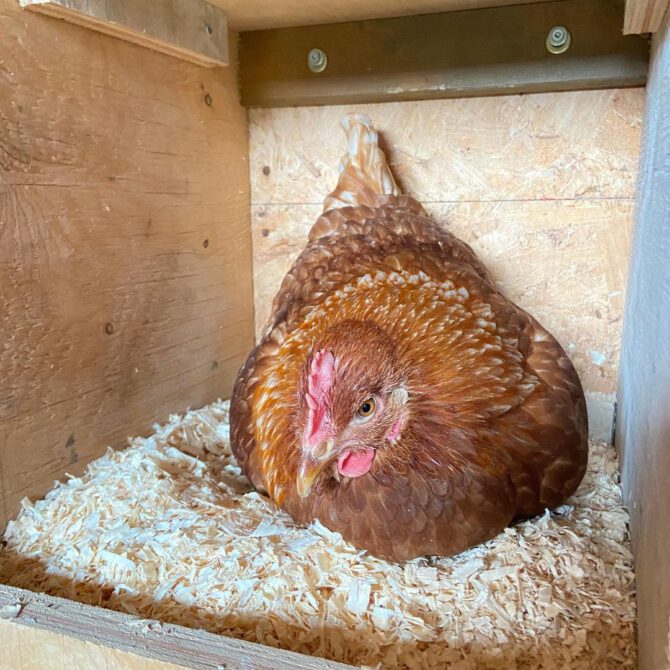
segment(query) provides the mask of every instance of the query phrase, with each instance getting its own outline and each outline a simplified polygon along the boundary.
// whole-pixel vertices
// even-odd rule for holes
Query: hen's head
[[[351,478],[363,476],[370,470],[379,451],[393,449],[399,442],[408,418],[408,399],[407,380],[401,371],[395,346],[391,338],[372,322],[344,321],[328,329],[312,349],[304,365],[299,386],[298,435],[301,445],[300,463],[297,476],[297,490],[300,496],[307,496],[318,477]]]

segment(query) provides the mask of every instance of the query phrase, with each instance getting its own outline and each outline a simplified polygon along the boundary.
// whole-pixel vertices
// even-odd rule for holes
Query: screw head
[[[308,68],[315,73],[319,73],[325,70],[328,62],[327,55],[322,49],[314,48],[308,52],[307,62]]]
[[[571,33],[563,26],[553,26],[549,32],[546,39],[545,44],[548,51],[553,54],[561,54],[568,50],[571,44]]]

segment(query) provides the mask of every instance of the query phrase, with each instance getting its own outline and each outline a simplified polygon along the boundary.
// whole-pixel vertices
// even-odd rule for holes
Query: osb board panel
[[[15,0],[0,0],[0,196],[0,329],[4,340],[0,350],[0,453],[2,522],[15,513],[20,497],[41,495],[66,471],[78,473],[108,445],[123,446],[126,436],[148,431],[152,423],[189,406],[199,406],[229,393],[236,371],[254,336],[251,286],[246,113],[238,104],[234,69],[207,70],[89,30],[19,10]]]
[[[0,620],[0,667],[4,670],[89,670],[96,668],[107,670],[180,670],[183,666],[151,659],[127,652],[44,630],[23,626]]]
[[[622,479],[625,501],[630,509],[632,541],[636,562],[640,670],[657,670],[670,668],[670,526],[670,495],[667,488],[670,474],[670,348],[667,341],[670,330],[670,12],[654,39],[645,117],[629,293],[626,305],[619,393],[619,446],[622,457]]]
[[[209,0],[212,4],[222,7],[226,12],[232,28],[239,31],[305,25],[310,25],[398,16],[414,15],[516,4],[523,4],[527,2],[541,2],[547,0],[392,0],[341,0],[337,2],[330,0],[251,0]]]
[[[382,132],[392,168],[403,189],[425,202],[634,198],[643,93],[642,88],[524,95],[502,97],[342,106],[319,108],[254,109],[250,112],[252,203],[258,204],[320,203],[337,182],[339,161],[345,150],[345,137],[338,123],[348,110],[366,110]],[[266,165],[271,169],[268,176],[262,172]]]
[[[338,163],[344,149],[344,137],[338,122],[346,111],[357,109],[369,113],[380,129],[394,170],[404,190],[414,194],[438,220],[473,246],[494,273],[505,293],[539,318],[558,337],[575,362],[589,396],[593,435],[609,438],[618,369],[620,337],[644,93],[642,88],[473,99],[393,103],[363,106],[259,110],[250,110],[252,206],[256,324],[258,331],[269,314],[271,300],[284,273],[304,245],[306,233],[320,211],[320,203],[336,182]]]

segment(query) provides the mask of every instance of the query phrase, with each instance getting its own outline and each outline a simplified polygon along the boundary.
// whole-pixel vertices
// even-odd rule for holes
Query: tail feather
[[[395,181],[384,154],[380,148],[378,134],[367,115],[352,112],[343,119],[342,124],[348,138],[348,150],[340,164],[340,176],[336,189],[324,200],[324,212],[340,207],[365,205],[374,206],[378,195],[400,195],[400,190]]]

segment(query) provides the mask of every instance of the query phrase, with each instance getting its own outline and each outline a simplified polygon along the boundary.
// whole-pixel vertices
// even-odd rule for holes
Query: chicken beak
[[[307,449],[303,448],[303,454],[299,466],[296,482],[297,492],[300,497],[306,497],[310,492],[314,482],[321,473],[334,458],[336,449],[332,441],[328,440],[320,443],[313,449]]]

